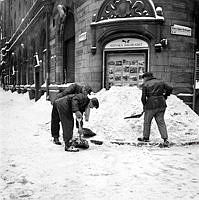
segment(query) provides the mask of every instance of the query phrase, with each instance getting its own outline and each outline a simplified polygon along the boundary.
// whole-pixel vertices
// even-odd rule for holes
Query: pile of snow
[[[125,116],[129,116],[132,114],[138,114],[142,112],[141,94],[141,90],[136,87],[118,87],[114,86],[107,90],[103,89],[93,96],[97,97],[100,103],[100,106],[97,110],[92,108],[89,123],[85,123],[85,126],[92,129],[93,131],[97,133],[97,138],[107,141],[131,141],[136,142],[138,137],[142,137],[143,125],[143,116],[139,118],[124,119]],[[188,106],[181,100],[174,95],[171,95],[167,100],[167,105],[168,105],[165,116],[165,120],[167,125],[169,140],[175,143],[180,143],[199,140],[199,116]],[[151,140],[155,142],[160,142],[161,140],[160,136],[155,120],[153,120],[151,130]]]
[[[98,98],[100,105],[98,109],[92,109],[91,112],[89,122],[84,122],[84,127],[89,128],[97,134],[93,139],[98,139],[108,143],[113,141],[130,142],[137,143],[137,137],[142,137],[144,115],[139,118],[124,119],[124,117],[134,114],[138,114],[142,112],[141,91],[138,87],[127,87],[129,86],[119,87],[114,86],[107,90],[103,89],[98,92],[93,94],[88,98],[96,97]],[[166,121],[169,138],[171,142],[178,144],[194,141],[199,141],[199,116],[187,105],[181,100],[174,95],[170,95],[167,100],[167,107],[165,115],[165,121]],[[44,95],[36,102],[33,100],[29,100],[28,93],[22,94],[7,92],[6,98],[10,97],[10,101],[15,100],[18,105],[15,110],[19,109],[22,114],[30,120],[32,129],[38,124],[40,125],[38,131],[43,134],[47,134],[51,140],[50,129],[50,123],[52,106],[50,102],[46,100],[46,95]],[[150,138],[151,142],[162,142],[155,120],[152,120],[151,134]],[[76,138],[77,132],[76,127],[74,127],[74,135]],[[7,102],[7,106],[9,106],[9,102]]]

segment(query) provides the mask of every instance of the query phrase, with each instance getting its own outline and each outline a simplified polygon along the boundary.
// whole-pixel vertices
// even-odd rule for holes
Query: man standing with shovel
[[[149,142],[150,132],[152,119],[155,118],[161,137],[164,141],[162,146],[166,147],[169,145],[166,125],[164,120],[164,116],[167,105],[166,104],[166,100],[168,96],[172,93],[172,87],[168,85],[164,82],[155,78],[152,73],[149,72],[145,72],[147,73],[144,73],[142,77],[143,77],[144,81],[142,89],[142,95],[141,100],[143,105],[144,115],[144,121],[143,136],[142,138],[138,138],[138,141]]]

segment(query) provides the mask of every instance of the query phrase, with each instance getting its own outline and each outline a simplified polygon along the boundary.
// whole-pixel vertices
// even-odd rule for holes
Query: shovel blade
[[[142,113],[134,115],[129,116],[124,118],[124,119],[135,118],[139,118],[143,115],[143,111]]]

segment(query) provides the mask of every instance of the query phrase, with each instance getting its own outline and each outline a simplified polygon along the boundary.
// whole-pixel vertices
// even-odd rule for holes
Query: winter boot
[[[169,147],[169,142],[166,138],[165,140],[164,138],[163,147]]]
[[[142,137],[144,138],[138,138],[138,141],[145,142],[149,142],[149,138]]]
[[[58,137],[54,137],[54,141],[53,139],[54,144],[59,145],[61,145],[61,142],[60,142]]]
[[[160,148],[169,147],[169,141],[166,139],[164,139],[164,142],[159,144],[159,146]]]
[[[72,152],[77,152],[80,150],[78,148],[74,147],[75,146],[70,143],[66,142],[65,143],[65,151]]]

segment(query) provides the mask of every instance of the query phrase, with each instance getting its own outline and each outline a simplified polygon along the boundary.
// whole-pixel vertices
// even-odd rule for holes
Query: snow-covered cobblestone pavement
[[[103,145],[96,145],[89,142],[90,148],[77,153],[65,152],[63,146],[57,146],[52,143],[50,135],[50,120],[51,106],[49,102],[45,101],[45,96],[37,102],[30,101],[27,94],[21,94],[6,92],[0,89],[0,199],[5,200],[17,199],[64,200],[111,200],[115,199],[128,200],[172,200],[181,199],[185,200],[194,199],[199,199],[199,145],[195,145],[179,146],[190,141],[199,141],[197,121],[198,117],[179,101],[177,110],[174,103],[176,97],[172,96],[168,101],[168,111],[166,117],[170,139],[173,142],[177,144],[169,148],[162,148],[150,146],[135,147],[137,146],[111,144],[110,141],[130,142],[135,142],[137,136],[141,134],[143,118],[124,121],[123,117],[132,113],[136,108],[138,113],[141,106],[137,103],[131,102],[128,109],[126,98],[122,92],[118,101],[115,88],[107,95],[102,91],[96,94],[100,101],[101,109],[91,112],[90,121],[86,126],[90,128],[97,133],[96,139],[104,140]],[[151,141],[159,141],[159,134],[154,124]],[[123,99],[127,109],[113,108],[121,103],[119,99]],[[117,115],[113,113],[109,115],[105,113],[112,110],[118,110]],[[112,103],[106,100],[111,98],[116,102]],[[117,119],[121,119],[114,124],[110,124]],[[115,93],[115,97],[111,96],[111,92]],[[126,89],[129,95],[130,90]],[[132,110],[129,109],[131,105]]]

